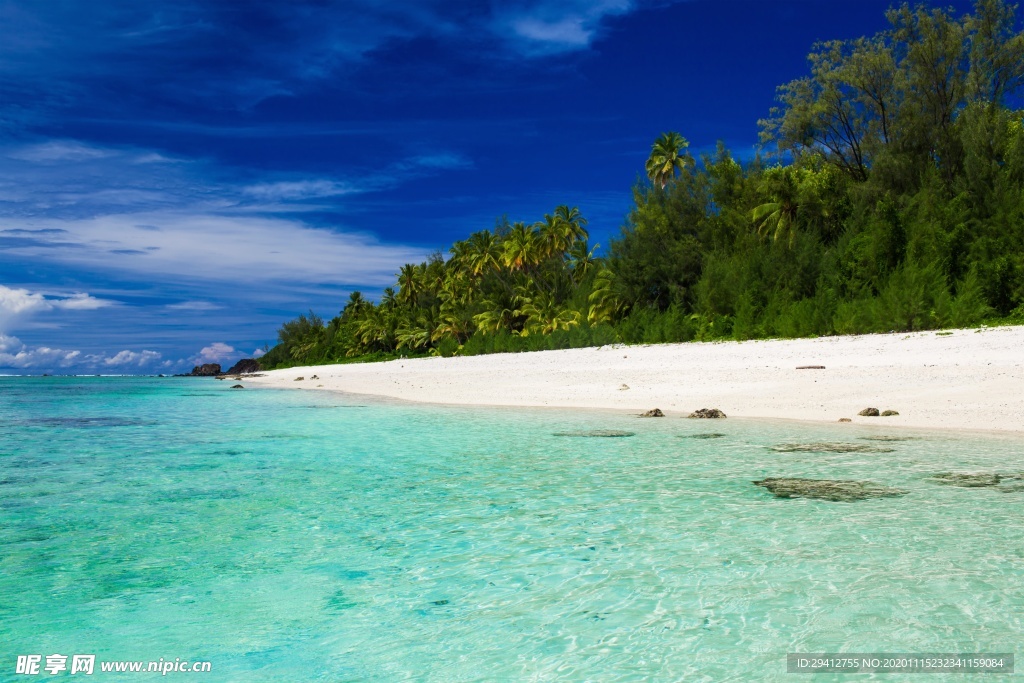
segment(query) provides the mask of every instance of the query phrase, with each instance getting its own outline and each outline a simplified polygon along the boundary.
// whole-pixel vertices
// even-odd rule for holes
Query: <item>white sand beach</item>
[[[382,363],[315,366],[274,371],[245,380],[246,385],[342,391],[422,402],[454,404],[599,408],[641,411],[658,407],[669,417],[685,415],[699,408],[719,408],[730,417],[782,418],[832,422],[848,417],[855,423],[914,427],[1024,431],[1024,326],[964,330],[786,340],[624,346],[468,357],[404,359]],[[869,407],[900,412],[892,417],[858,417],[857,412]],[[821,369],[801,369],[797,366],[825,366]]]

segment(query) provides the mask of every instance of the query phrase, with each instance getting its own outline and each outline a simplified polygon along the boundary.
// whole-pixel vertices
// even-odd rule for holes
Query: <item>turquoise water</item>
[[[211,661],[212,673],[167,675],[213,681],[643,681],[853,680],[853,676],[785,674],[786,652],[1014,652],[1024,629],[1024,492],[942,486],[928,478],[937,472],[1024,472],[1024,441],[1012,438],[762,421],[643,420],[618,413],[413,406],[307,391],[230,390],[231,382],[165,378],[0,378],[0,680],[34,680],[14,675],[16,654],[92,653],[99,659]],[[845,503],[777,498],[750,482],[768,476],[868,479],[909,491],[906,496]],[[775,452],[770,445],[826,441],[892,448],[892,452]],[[636,432],[620,439],[553,436],[595,429]],[[155,674],[97,674],[95,680],[141,680]],[[910,434],[915,440],[878,443],[861,437]],[[877,680],[923,680],[921,676],[888,674]],[[977,680],[969,676],[927,676],[929,680]]]

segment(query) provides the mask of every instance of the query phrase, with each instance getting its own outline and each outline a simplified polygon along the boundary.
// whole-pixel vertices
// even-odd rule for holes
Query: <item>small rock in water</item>
[[[812,443],[786,443],[773,446],[769,449],[778,452],[801,452],[822,453],[826,452],[837,453],[885,453],[894,452],[895,449],[869,445],[837,442],[816,442]]]
[[[298,377],[297,377],[292,381],[303,381],[305,378],[302,376]]]
[[[808,498],[840,502],[850,502],[873,498],[900,496],[905,495],[907,491],[882,485],[869,481],[843,480],[825,480],[794,478],[768,478],[752,482],[756,485],[764,487],[778,498]]]
[[[553,436],[562,437],[608,438],[622,438],[634,436],[635,432],[611,430],[591,430],[587,431],[574,431],[553,433]]]
[[[838,422],[843,423],[848,423],[852,422],[852,419],[848,418],[840,418],[838,421]]]
[[[696,433],[698,434],[686,435],[680,435],[680,438],[701,439],[711,439],[722,438],[726,436],[726,434],[718,433]]]
[[[659,409],[655,408],[639,415],[639,417],[647,418],[658,417],[664,417],[664,413]]]
[[[231,389],[244,389],[244,386],[240,384],[236,384],[231,387]]]
[[[866,408],[858,413],[859,416],[866,416],[875,417],[880,415],[880,411],[876,408]]]
[[[690,414],[688,417],[694,419],[721,419],[727,417],[725,413],[716,408],[702,408]]]
[[[884,417],[893,416],[897,416],[900,414],[896,411],[892,410],[886,410],[882,412],[881,412],[880,416]]]

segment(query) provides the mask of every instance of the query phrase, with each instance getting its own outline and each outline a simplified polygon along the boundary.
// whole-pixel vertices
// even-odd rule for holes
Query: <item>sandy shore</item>
[[[343,391],[423,402],[455,404],[605,408],[638,411],[659,407],[671,418],[704,407],[718,407],[731,417],[765,417],[835,422],[841,418],[887,426],[1024,431],[1024,326],[968,330],[786,340],[627,346],[453,358],[405,359],[383,363],[317,366],[274,371],[257,378],[246,378],[246,385]],[[868,407],[900,412],[896,417],[858,417],[857,412]],[[826,369],[796,369],[808,365]]]

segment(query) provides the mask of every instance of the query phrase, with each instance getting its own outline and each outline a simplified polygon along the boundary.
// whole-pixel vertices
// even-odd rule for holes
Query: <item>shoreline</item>
[[[847,417],[856,425],[1013,433],[1024,433],[1024,327],[986,328],[784,340],[762,340],[605,347],[463,357],[402,359],[384,362],[313,366],[264,371],[260,377],[243,377],[250,386],[338,391],[422,403],[481,406],[627,410],[639,413],[657,406],[671,419],[701,408],[719,408],[731,417],[781,419],[830,424]],[[859,417],[857,413],[866,407],[899,411],[898,417]],[[821,369],[796,369],[803,366],[825,366]]]

